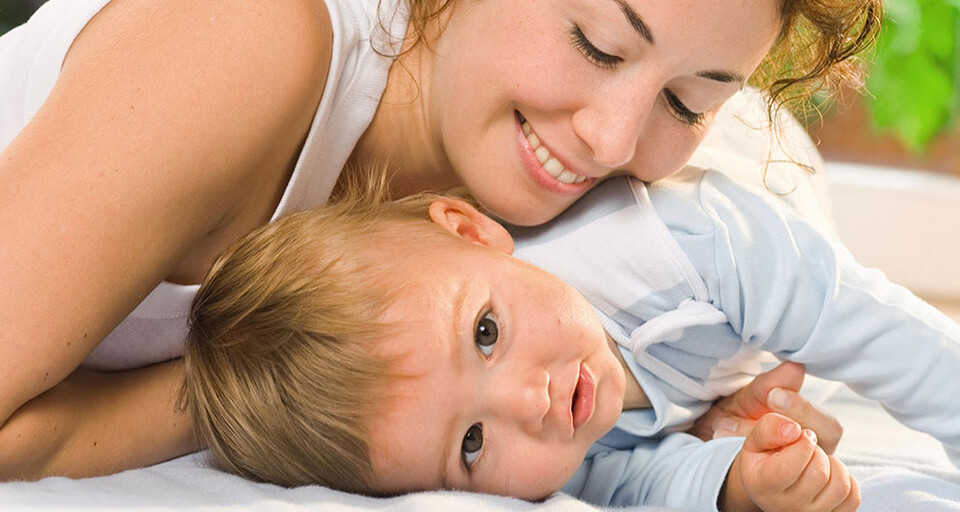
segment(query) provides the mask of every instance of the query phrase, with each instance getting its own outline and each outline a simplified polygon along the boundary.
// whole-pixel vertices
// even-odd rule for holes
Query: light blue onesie
[[[601,184],[552,223],[532,228],[509,227],[516,241],[516,256],[554,273],[574,286],[591,302],[653,404],[653,410],[623,412],[614,429],[595,444],[564,491],[600,505],[656,505],[701,511],[716,510],[717,496],[743,438],[727,438],[704,443],[682,432],[718,398],[734,391],[768,367],[769,352],[779,358],[804,363],[810,374],[847,383],[854,391],[879,402],[902,423],[939,438],[956,466],[960,459],[960,327],[903,288],[889,282],[881,272],[860,267],[845,248],[827,238],[773,197],[758,196],[719,172],[689,168],[675,177],[651,185],[621,177]]]

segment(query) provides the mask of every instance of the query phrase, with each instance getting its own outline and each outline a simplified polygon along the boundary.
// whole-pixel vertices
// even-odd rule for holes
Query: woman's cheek
[[[705,121],[704,125],[696,127],[684,125],[674,119],[670,119],[665,122],[673,125],[659,131],[659,133],[643,139],[638,150],[638,161],[634,164],[635,176],[644,181],[651,182],[670,176],[681,170],[686,164],[706,135],[710,121]]]

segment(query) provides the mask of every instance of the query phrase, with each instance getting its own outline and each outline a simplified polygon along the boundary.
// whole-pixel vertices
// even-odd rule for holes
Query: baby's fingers
[[[743,447],[743,451],[750,452],[766,452],[780,448],[796,441],[802,432],[799,424],[781,415],[774,413],[769,413],[762,416],[747,435]]]
[[[789,464],[789,468],[796,470],[795,464],[802,460],[799,470],[795,475],[794,480],[786,490],[797,502],[813,504],[815,500],[824,495],[834,474],[832,470],[831,458],[820,448],[816,446],[816,440],[809,437],[808,430],[803,433],[805,438],[789,448],[796,450],[795,458]],[[825,511],[832,511],[841,501],[836,501],[827,506],[822,505],[809,507],[810,510]],[[829,501],[826,496],[823,501]],[[809,448],[809,452],[805,451]]]
[[[809,430],[804,430],[802,435],[795,442],[762,460],[756,467],[757,475],[766,488],[771,489],[785,490],[790,494],[808,501],[812,500],[826,483],[829,475],[826,471],[818,486],[812,485],[815,479],[806,476],[812,462],[820,453],[826,459],[826,454],[816,446],[816,434]],[[829,465],[828,461],[824,460],[822,466],[828,469]],[[798,491],[796,486],[804,484]]]
[[[832,512],[855,512],[858,510],[861,503],[861,493],[858,481],[851,475],[850,479],[851,485],[851,490],[847,498]]]
[[[856,489],[855,501],[859,506],[859,487],[849,473],[845,465],[834,457],[824,455],[829,473],[829,478],[811,503],[814,510],[835,511],[842,505],[849,506],[848,500]],[[807,476],[805,471],[803,478]],[[857,510],[854,506],[852,510]]]
[[[797,422],[804,428],[814,430],[818,435],[818,441],[821,447],[829,454],[833,454],[843,434],[843,428],[837,419],[816,407],[795,391],[780,388],[776,388],[771,390],[767,398],[767,402],[772,411],[779,413]]]

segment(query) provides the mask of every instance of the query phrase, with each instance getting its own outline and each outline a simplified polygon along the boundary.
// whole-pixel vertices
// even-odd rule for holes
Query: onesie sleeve
[[[676,433],[661,439],[644,438],[629,449],[603,449],[596,445],[573,477],[561,491],[602,507],[652,506],[701,511],[717,511],[717,499],[733,461],[742,446],[743,438],[736,437],[719,439],[706,442],[684,433]]]
[[[718,172],[706,171],[692,186],[657,190],[655,204],[666,223],[676,226],[675,235],[706,282],[711,302],[728,316],[730,325],[748,346],[774,353],[780,358],[804,363],[810,374],[847,383],[854,391],[879,403],[905,425],[930,434],[942,442],[953,463],[960,467],[960,346],[960,326],[905,289],[892,283],[879,271],[860,266],[843,246],[820,233],[797,215],[777,206],[772,199],[749,192]]]

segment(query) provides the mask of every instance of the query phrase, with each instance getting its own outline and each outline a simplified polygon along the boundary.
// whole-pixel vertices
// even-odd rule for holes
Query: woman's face
[[[778,0],[458,0],[440,37],[434,44],[436,55],[429,68],[424,109],[433,142],[457,176],[483,205],[506,221],[522,225],[538,224],[553,218],[604,177],[625,173],[650,182],[679,171],[698,145],[722,104],[742,87],[774,43],[779,27]]]

